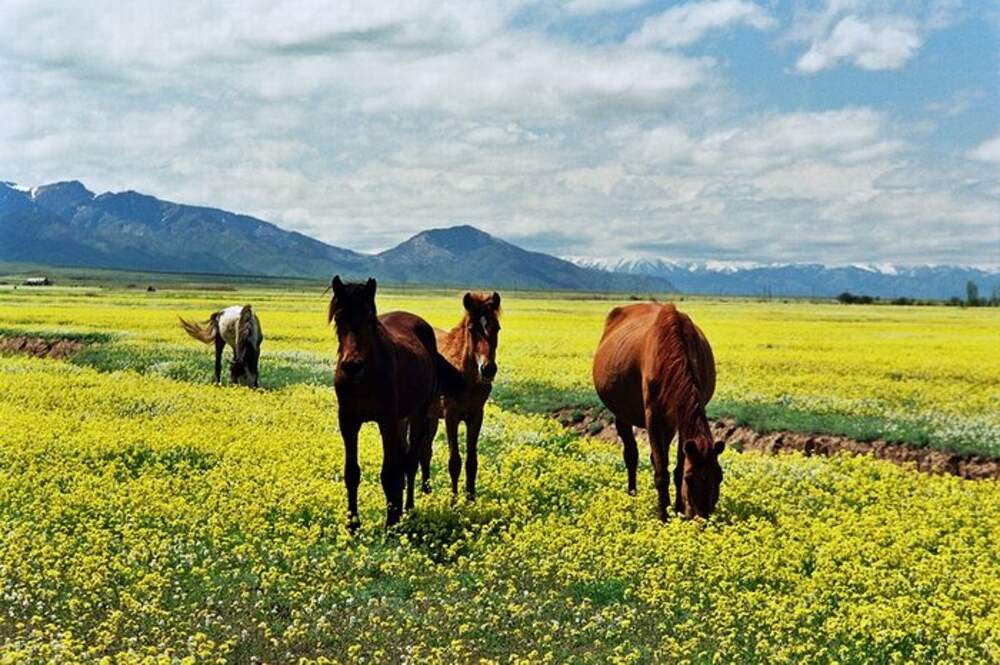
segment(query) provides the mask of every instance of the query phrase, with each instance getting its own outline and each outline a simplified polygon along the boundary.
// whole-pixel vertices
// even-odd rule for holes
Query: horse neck
[[[236,344],[234,351],[235,357],[240,358],[245,354],[247,349],[256,347],[256,335],[254,334],[256,329],[256,319],[253,315],[246,323],[241,324],[237,324]]]
[[[465,314],[458,324],[443,336],[440,353],[452,363],[460,368],[467,384],[475,382],[476,378],[477,368],[472,346],[472,336],[468,328],[469,320],[468,314]]]
[[[657,347],[657,374],[662,378],[661,385],[669,389],[662,389],[659,397],[661,409],[670,415],[676,426],[682,441],[694,439],[699,446],[711,445],[711,434],[701,397],[701,386],[691,357],[693,350],[691,346],[696,340],[686,326],[681,314],[674,309],[664,308],[657,317],[654,324],[659,337]]]

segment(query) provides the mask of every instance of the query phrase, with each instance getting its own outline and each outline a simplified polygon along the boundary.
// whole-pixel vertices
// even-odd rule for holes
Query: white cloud
[[[648,0],[571,0],[564,5],[564,9],[571,14],[587,15],[628,10],[645,4]]]
[[[813,73],[833,67],[841,60],[847,60],[864,69],[871,70],[899,69],[910,59],[921,45],[917,27],[913,22],[902,18],[888,18],[873,22],[865,21],[851,14],[839,21],[827,38],[814,42],[810,48],[796,63],[796,69],[806,73]]]
[[[961,2],[957,0],[883,0],[879,2],[865,2],[861,0],[826,0],[817,6],[808,4],[796,5],[792,23],[785,36],[786,41],[806,43],[810,46],[796,61],[796,70],[806,74],[812,74],[844,64],[850,64],[865,70],[893,70],[902,68],[917,54],[931,32],[944,29],[954,24],[957,19]]]
[[[998,134],[984,142],[969,152],[969,158],[975,160],[989,163],[1000,164],[1000,132]]]
[[[637,46],[659,46],[671,48],[686,46],[698,41],[711,31],[739,25],[745,25],[760,30],[768,30],[777,23],[765,13],[763,9],[754,3],[743,0],[706,0],[686,4],[668,9],[660,14],[647,19],[637,31],[628,37],[628,43]]]
[[[964,160],[940,165],[920,147],[923,137],[887,109],[810,101],[802,110],[754,106],[731,89],[714,58],[695,58],[662,48],[688,44],[714,31],[743,25],[766,30],[773,19],[751,2],[689,3],[671,10],[676,31],[640,44],[635,19],[608,14],[587,20],[583,3],[550,14],[533,26],[520,3],[413,2],[401,8],[344,3],[328,10],[302,0],[275,10],[268,2],[195,4],[172,7],[95,1],[85,7],[53,1],[0,2],[0,177],[30,185],[77,177],[96,190],[137,189],[170,199],[246,212],[339,245],[364,250],[383,249],[424,228],[462,222],[557,254],[658,253],[656,240],[676,236],[687,258],[842,261],[941,259],[933,243],[948,246],[947,233],[980,239],[995,226],[996,184],[983,167]],[[615,38],[573,39],[549,21],[621,23]],[[838,8],[821,37],[860,7],[853,2]],[[980,146],[969,158],[992,154]]]

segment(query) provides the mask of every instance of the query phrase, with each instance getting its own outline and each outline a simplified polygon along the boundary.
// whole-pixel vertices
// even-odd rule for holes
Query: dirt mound
[[[747,426],[737,425],[733,420],[724,419],[710,422],[715,439],[725,441],[728,447],[738,451],[753,450],[773,454],[790,451],[797,451],[809,455],[830,455],[841,453],[868,455],[900,464],[913,464],[918,471],[934,474],[949,474],[968,479],[1000,479],[1000,460],[984,456],[960,455],[934,449],[913,447],[879,440],[865,442],[841,436],[800,433],[788,431],[761,433]],[[563,425],[579,434],[619,443],[612,416],[604,410],[571,408],[567,407],[555,411],[552,415]],[[636,439],[648,442],[644,430],[636,430]]]
[[[10,336],[8,337],[0,337],[0,354],[18,354],[41,358],[65,359],[74,355],[86,345],[82,342],[77,340],[23,336]]]

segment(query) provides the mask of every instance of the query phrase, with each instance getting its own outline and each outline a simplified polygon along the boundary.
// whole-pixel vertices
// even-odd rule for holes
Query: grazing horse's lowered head
[[[497,374],[496,353],[500,328],[499,320],[501,299],[498,293],[494,291],[491,295],[467,292],[463,298],[463,305],[466,311],[463,321],[466,336],[466,368],[472,370],[477,381],[491,383]]]
[[[362,380],[366,374],[372,372],[375,355],[375,341],[377,318],[375,299],[377,284],[375,279],[369,278],[365,284],[345,284],[338,275],[331,280],[331,288],[333,292],[328,311],[328,321],[335,324],[339,345],[335,382],[352,382]]]
[[[725,446],[724,441],[712,442],[711,438],[687,439],[683,445],[684,458],[681,481],[679,485],[679,500],[677,506],[684,515],[689,518],[699,517],[706,518],[714,511],[719,498],[719,492],[723,477],[719,456],[723,453]]]
[[[259,388],[259,369],[260,343],[263,339],[259,324],[254,315],[251,306],[247,305],[241,309],[236,327],[236,341],[234,357],[230,364],[231,383]]]

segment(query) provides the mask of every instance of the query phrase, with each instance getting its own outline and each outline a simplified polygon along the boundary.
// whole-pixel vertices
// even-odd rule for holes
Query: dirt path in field
[[[1000,479],[1000,460],[983,456],[961,455],[933,449],[912,447],[879,440],[864,442],[841,436],[784,431],[763,433],[746,426],[737,425],[733,420],[723,419],[710,422],[715,439],[725,441],[728,447],[738,451],[753,450],[773,454],[797,450],[807,455],[831,455],[842,452],[857,455],[869,455],[899,464],[913,464],[918,471],[934,474],[949,474],[968,479]],[[568,407],[557,410],[552,414],[561,424],[579,434],[610,441],[621,445],[610,414],[596,409],[581,409]],[[647,441],[644,430],[636,430],[637,439]]]
[[[84,347],[84,343],[76,340],[62,339],[46,339],[38,337],[24,336],[13,336],[9,337],[0,337],[0,354],[17,354],[40,358],[65,359],[74,355]]]

